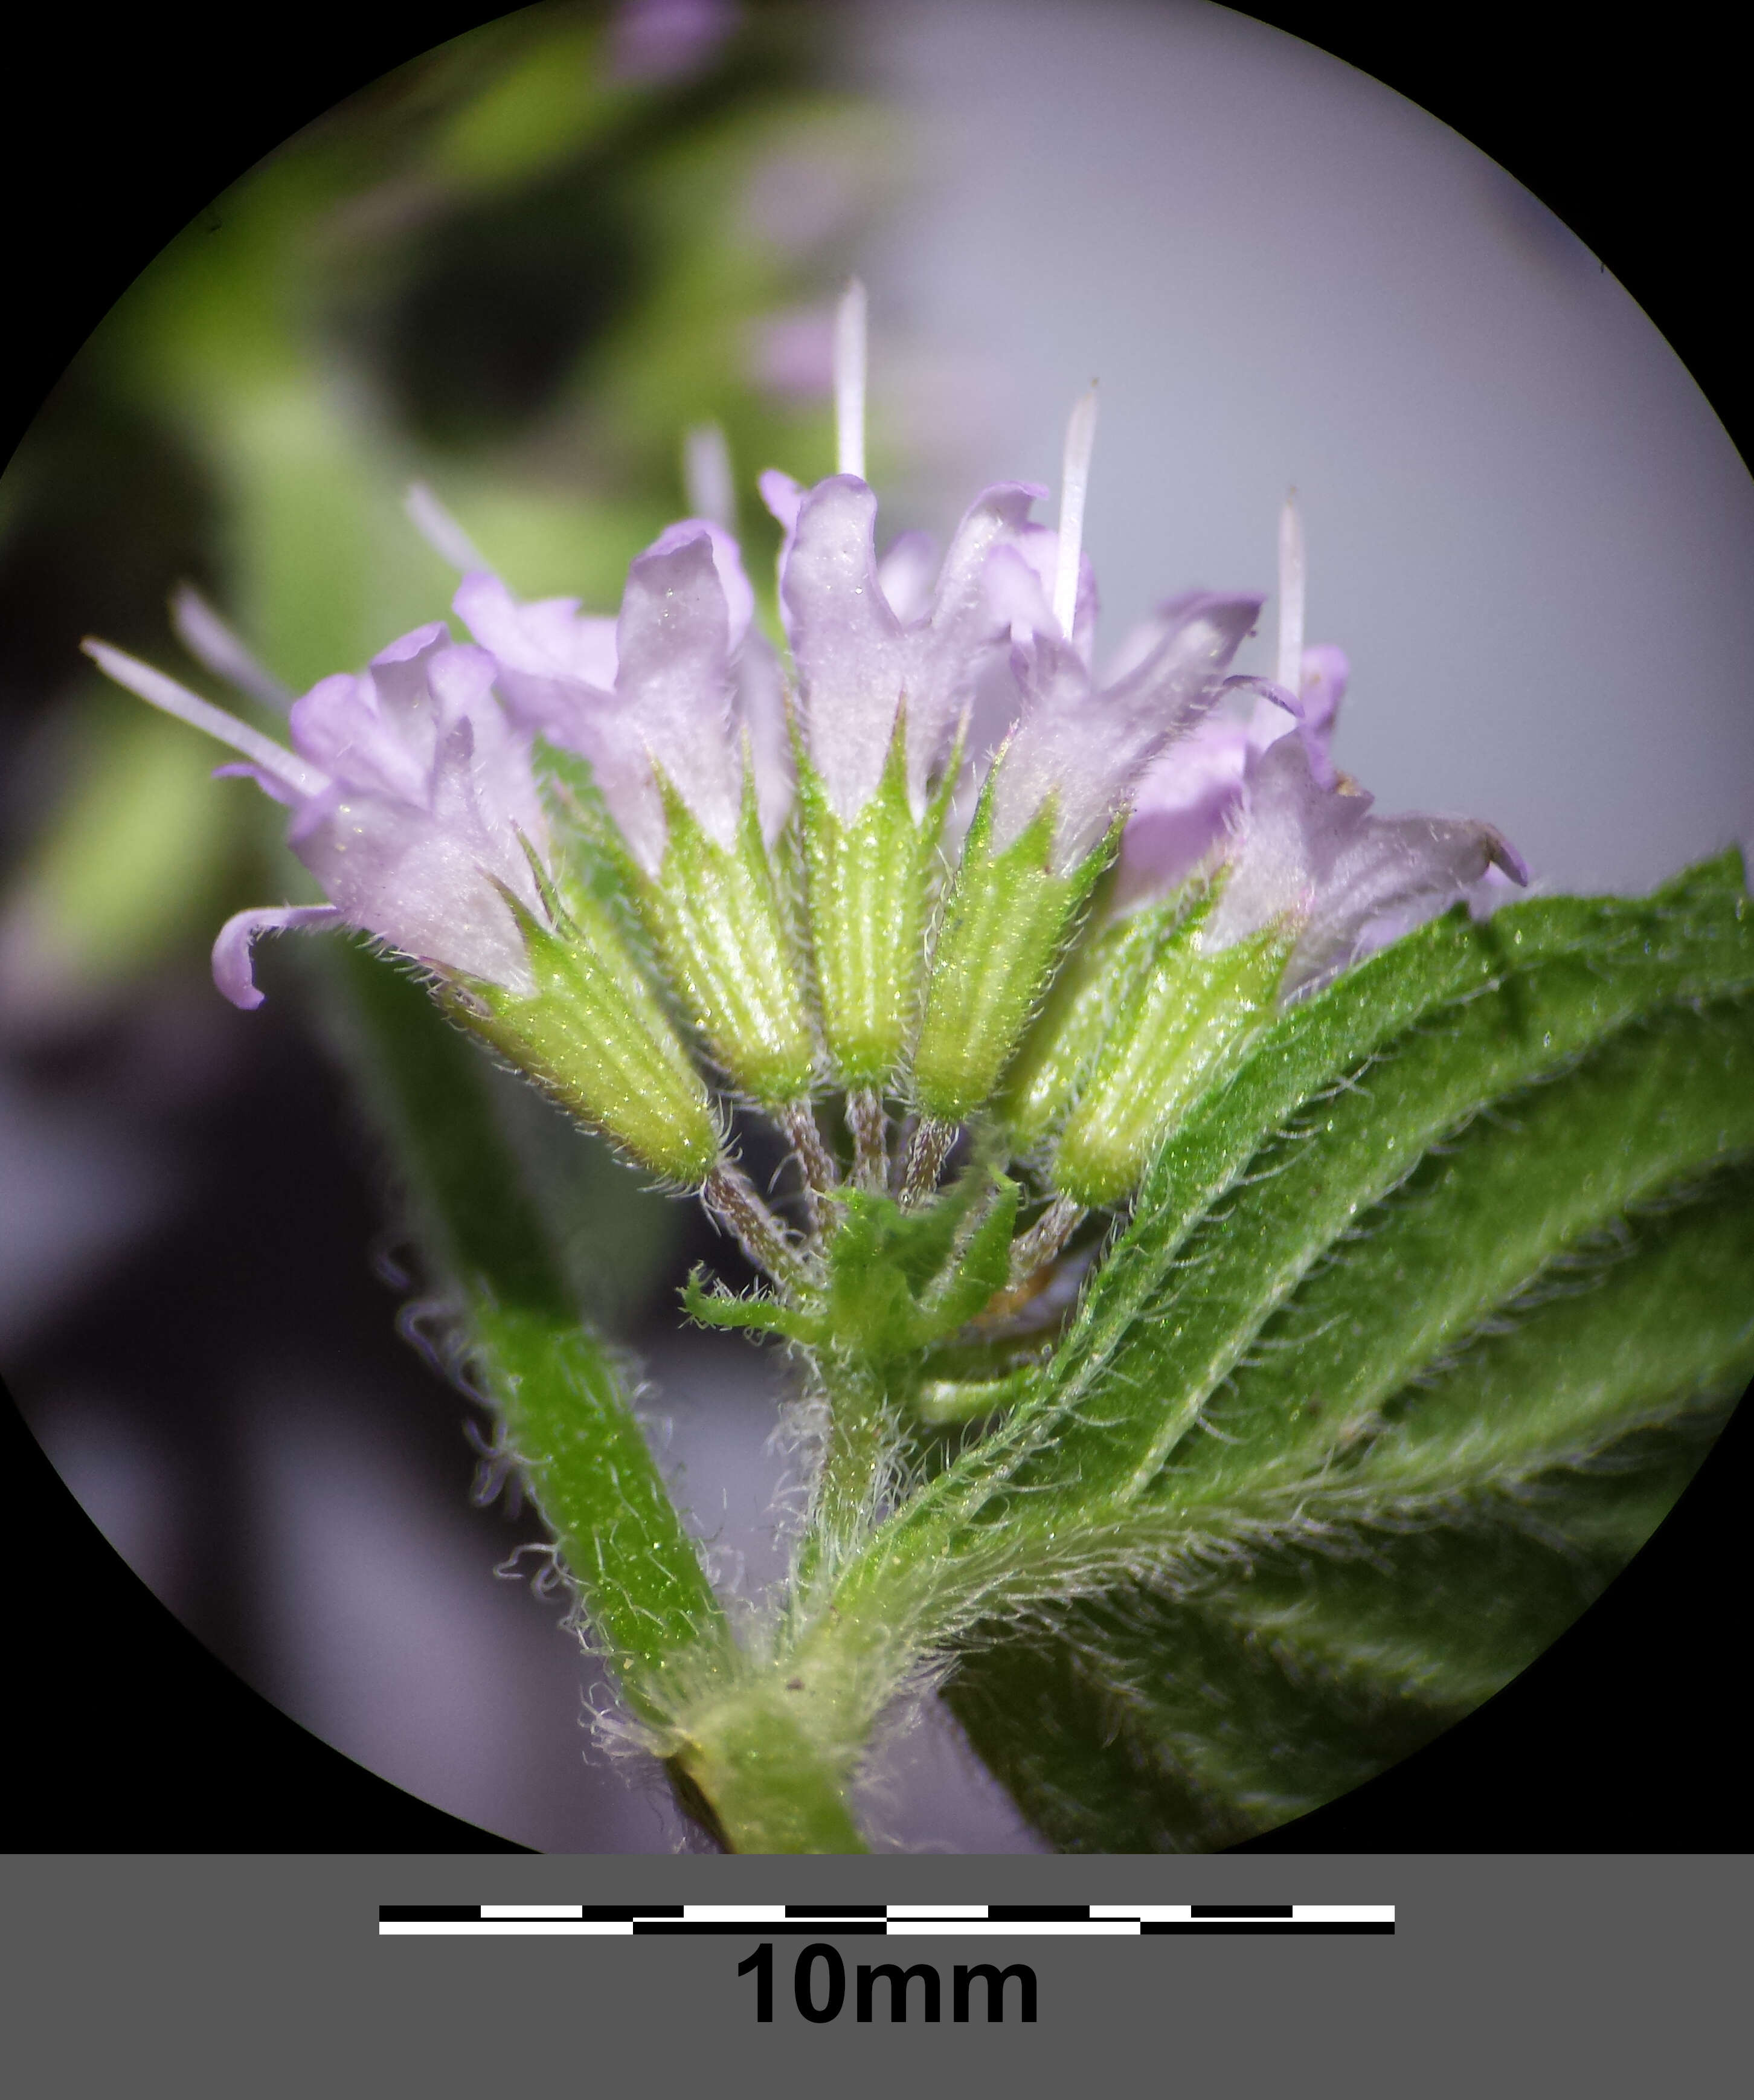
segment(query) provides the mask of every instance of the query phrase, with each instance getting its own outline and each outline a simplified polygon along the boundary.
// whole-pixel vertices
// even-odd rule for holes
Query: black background
[[[0,1567],[14,1776],[5,1790],[0,1848],[20,1851],[515,1851],[402,1793],[307,1736],[214,1661],[155,1600],[90,1524],[8,1405],[0,1411]],[[1520,1680],[1439,1742],[1352,1796],[1255,1843],[1256,1851],[1744,1851],[1750,1832],[1736,1683],[1751,1599],[1744,1539],[1754,1461],[1754,1421],[1745,1405],[1668,1523],[1607,1595]],[[0,131],[6,218],[0,443],[8,452],[57,375],[121,289],[213,196],[303,123],[390,68],[488,17],[481,8],[432,4],[413,17],[369,5],[302,0],[295,11],[160,7],[117,16],[64,7],[8,30],[11,88]],[[1591,247],[1666,333],[1747,456],[1747,329],[1730,317],[1750,192],[1740,69],[1716,43],[1721,12],[1672,7],[1613,36],[1602,12],[1540,2],[1385,16],[1374,9],[1273,4],[1251,11],[1377,76],[1460,131],[1536,192]]]

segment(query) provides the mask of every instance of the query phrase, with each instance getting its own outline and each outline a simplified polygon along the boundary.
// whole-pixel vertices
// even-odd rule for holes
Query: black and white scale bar
[[[379,1936],[612,1936],[729,1934],[814,1938],[825,1936],[1056,1936],[1087,1938],[1195,1934],[1276,1935],[1394,1934],[1395,1910],[1391,1905],[997,1904],[893,1904],[886,1905],[620,1905],[581,1904],[384,1905],[379,1911]]]

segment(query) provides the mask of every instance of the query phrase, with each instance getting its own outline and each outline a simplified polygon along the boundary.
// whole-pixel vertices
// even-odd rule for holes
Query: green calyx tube
[[[840,818],[804,751],[797,752],[800,828],[812,947],[825,1046],[837,1082],[847,1089],[883,1089],[899,1067],[918,1020],[927,898],[956,765],[953,758],[939,792],[917,819],[907,791],[904,708],[900,712],[878,790],[850,823]]]
[[[548,891],[551,923],[545,925],[505,892],[523,935],[536,990],[529,995],[471,981],[441,985],[438,997],[455,1020],[482,1039],[584,1123],[606,1136],[646,1168],[683,1187],[704,1183],[720,1157],[721,1132],[708,1092],[604,899],[571,882]]]
[[[1014,1156],[1031,1153],[1063,1121],[1161,945],[1166,932],[1179,924],[1187,907],[1180,896],[1089,931],[1062,966],[1006,1076],[1000,1108]],[[1101,916],[1107,878],[1092,902],[1093,916]]]
[[[1249,1039],[1270,1017],[1295,931],[1277,924],[1215,953],[1205,950],[1201,929],[1214,900],[1210,894],[1197,909],[1161,936],[1157,951],[1113,1022],[1086,1083],[1060,1134],[1051,1173],[1056,1189],[1089,1208],[1118,1202],[1135,1187],[1155,1153],[1194,1098],[1226,1079]]]
[[[995,765],[981,796],[946,907],[928,980],[926,1010],[914,1061],[914,1092],[923,1114],[943,1123],[958,1123],[992,1099],[1016,1050],[1075,922],[1113,851],[1115,832],[1065,874],[1053,868],[1055,801],[1051,796],[1019,836],[997,854],[991,849],[993,783],[999,769]]]
[[[661,781],[669,837],[659,876],[637,882],[639,910],[681,1004],[733,1083],[764,1109],[780,1108],[809,1096],[815,1075],[817,1050],[802,992],[795,948],[760,828],[751,770],[746,765],[743,804],[734,846],[726,849],[707,835],[668,783]]]

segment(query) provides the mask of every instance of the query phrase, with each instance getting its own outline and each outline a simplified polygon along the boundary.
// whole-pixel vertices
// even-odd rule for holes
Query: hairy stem
[[[1013,1289],[1029,1282],[1038,1271],[1057,1258],[1086,1214],[1084,1207],[1066,1196],[1056,1196],[1031,1228],[1013,1243],[1009,1282]]]
[[[625,1393],[614,1357],[579,1319],[521,1167],[494,1114],[488,1068],[419,988],[381,959],[358,948],[337,948],[328,957],[339,1045],[360,1082],[394,1165],[434,1282],[461,1318],[461,1349],[497,1410],[505,1438],[636,1709],[661,1709],[666,1683],[686,1655],[694,1674],[721,1667],[732,1644],[724,1616]]]
[[[857,1186],[869,1192],[881,1193],[887,1188],[888,1164],[886,1140],[886,1117],[881,1093],[874,1088],[855,1090],[848,1096],[845,1112],[855,1147],[854,1177]]]
[[[865,1367],[829,1366],[822,1381],[826,1427],[806,1528],[799,1551],[794,1579],[794,1603],[808,1610],[808,1600],[857,1553],[883,1520],[892,1484],[892,1468],[900,1436],[897,1412],[881,1374]]]
[[[681,1744],[668,1761],[680,1796],[699,1822],[728,1851],[742,1853],[853,1854],[868,1851],[846,1798],[857,1751],[822,1728],[821,1702],[804,1676],[794,1674],[767,1677],[688,1713],[681,1726]]]
[[[959,1124],[930,1115],[921,1117],[909,1145],[900,1197],[903,1207],[918,1205],[934,1191],[945,1162],[958,1135]]]
[[[836,1186],[838,1177],[835,1162],[822,1139],[813,1109],[808,1099],[791,1103],[778,1112],[776,1119],[791,1145],[801,1169],[805,1215],[809,1229],[813,1234],[822,1228],[822,1208],[819,1198]]]
[[[711,1213],[736,1240],[752,1262],[782,1283],[795,1281],[801,1273],[797,1248],[743,1171],[729,1161],[722,1158],[706,1180],[701,1193]]]

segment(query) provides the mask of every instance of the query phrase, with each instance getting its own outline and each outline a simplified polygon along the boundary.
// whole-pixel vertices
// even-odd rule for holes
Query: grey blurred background
[[[1647,887],[1690,858],[1754,834],[1754,484],[1710,407],[1638,306],[1542,203],[1470,145],[1375,80],[1264,24],[1217,7],[904,2],[861,11],[870,74],[910,109],[924,157],[914,200],[870,244],[874,299],[966,386],[967,473],[1054,480],[1066,406],[1095,375],[1103,404],[1086,532],[1112,640],[1157,597],[1191,584],[1271,586],[1276,505],[1296,486],[1310,538],[1310,635],[1342,643],[1355,668],[1340,755],[1384,805],[1484,814],[1514,838],[1549,887]]]
[[[888,527],[945,529],[983,480],[1054,477],[1066,408],[1094,375],[1104,400],[1087,530],[1111,643],[1156,597],[1193,585],[1271,586],[1276,505],[1294,483],[1311,540],[1311,638],[1341,642],[1355,666],[1339,754],[1383,804],[1485,815],[1516,840],[1547,887],[1639,887],[1754,830],[1754,486],[1707,403],[1635,302],[1541,204],[1472,147],[1377,82],[1259,23],[1212,6],[893,0],[831,9],[681,7],[620,131],[542,117],[560,68],[613,64],[601,36],[640,11],[539,7],[505,24],[465,85],[435,62],[302,149],[322,177],[276,192],[284,215],[319,228],[284,324],[311,404],[394,484],[426,473],[524,591],[580,588],[612,605],[615,567],[681,501],[672,463],[682,422],[720,415],[743,470],[826,467],[822,321],[841,273],[856,267],[871,287],[876,463]],[[550,1601],[531,1594],[530,1520],[472,1507],[466,1409],[394,1335],[372,1152],[284,965],[260,1015],[233,1013],[205,983],[203,949],[224,907],[265,897],[270,850],[205,776],[212,754],[154,741],[80,681],[72,646],[91,627],[171,667],[163,593],[191,574],[266,644],[299,610],[266,603],[263,566],[311,525],[249,526],[255,488],[236,463],[262,397],[239,382],[230,451],[171,399],[227,323],[202,279],[178,323],[112,317],[0,486],[0,659],[8,885],[0,915],[0,1364],[51,1460],[113,1544],[201,1639],[296,1718],[378,1773],[481,1827],[544,1851],[668,1850],[681,1836],[667,1802],[602,1767],[577,1724],[596,1684]],[[646,1410],[702,1532],[750,1588],[770,1566],[777,1380],[770,1360],[727,1339],[674,1334],[673,1280],[714,1244],[693,1212],[628,1190],[590,1159],[573,1191],[602,1251],[605,1317],[651,1369]],[[893,1843],[981,1852],[1033,1842],[936,1714],[891,1750],[876,1782]],[[125,941],[89,842],[141,808],[115,785],[152,768],[186,849]],[[619,247],[608,180],[666,199],[664,263],[633,267]],[[382,639],[427,614],[417,551],[359,608]],[[487,261],[513,252],[528,300],[483,296]],[[144,836],[121,871],[143,894],[156,849]],[[396,154],[424,121],[450,156]]]

